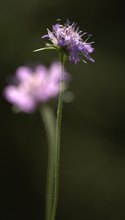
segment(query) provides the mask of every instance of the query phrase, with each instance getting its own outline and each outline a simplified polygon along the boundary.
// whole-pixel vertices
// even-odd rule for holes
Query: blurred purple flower
[[[48,29],[47,28],[48,34],[43,36],[42,38],[48,38],[52,43],[55,47],[59,47],[63,49],[64,49],[65,52],[68,53],[69,60],[73,63],[76,64],[81,60],[84,60],[82,61],[87,62],[82,58],[84,57],[89,60],[93,62],[94,62],[94,59],[91,58],[89,54],[93,52],[94,50],[94,49],[91,44],[95,42],[87,42],[91,35],[88,35],[86,39],[83,40],[82,37],[88,34],[81,31],[79,31],[79,28],[76,23],[73,22],[72,24],[67,20],[66,24],[62,25],[58,23],[58,24],[53,25],[52,30],[52,32]]]
[[[61,81],[60,64],[58,63],[53,63],[48,70],[44,65],[41,65],[37,66],[33,71],[30,67],[22,66],[17,69],[15,78],[18,83],[16,84],[18,85],[10,85],[6,87],[4,91],[4,95],[8,101],[15,105],[18,109],[24,112],[31,112],[35,110],[40,103],[43,103],[54,97],[58,95]],[[64,74],[64,80],[66,80],[68,76],[68,75],[65,71]]]

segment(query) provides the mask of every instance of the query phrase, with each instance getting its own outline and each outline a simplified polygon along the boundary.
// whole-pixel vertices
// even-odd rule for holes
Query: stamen
[[[83,42],[87,42],[90,38],[92,35],[91,33],[86,40]]]
[[[61,20],[62,19],[56,19],[56,20],[58,23],[59,24]]]

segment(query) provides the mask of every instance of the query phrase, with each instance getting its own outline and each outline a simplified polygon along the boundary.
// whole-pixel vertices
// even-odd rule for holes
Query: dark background
[[[57,219],[64,220],[84,220],[121,220],[125,219],[125,113],[125,41],[124,6],[122,1],[94,0],[93,1],[83,0],[72,1],[68,0],[59,1],[55,0],[50,1],[40,0],[25,0],[20,1],[14,0],[0,0],[0,90],[1,95],[0,114],[1,119],[0,126],[0,199],[0,220],[37,220],[44,219],[46,171],[47,165],[47,143],[45,131],[38,112],[31,115],[23,114],[13,114],[11,110],[11,105],[4,100],[2,96],[2,91],[6,84],[7,76],[13,74],[18,66],[22,65],[42,62],[44,64],[48,66],[57,58],[57,53],[47,51],[35,54],[32,51],[44,45],[41,36],[46,33],[46,28],[50,28],[55,23],[57,18],[61,18],[63,23],[67,19],[77,22],[82,30],[93,33],[92,41],[96,41],[95,46],[96,50],[93,56],[97,62],[85,64],[81,63],[77,65],[67,63],[66,68],[72,75],[72,81],[70,85],[70,90],[73,91],[75,98],[73,102],[69,104],[64,103],[62,134],[61,157],[60,192]]]

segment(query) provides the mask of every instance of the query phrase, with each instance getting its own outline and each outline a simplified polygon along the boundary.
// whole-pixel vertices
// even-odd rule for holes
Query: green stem
[[[62,112],[63,100],[63,91],[64,81],[63,77],[64,69],[65,55],[62,53],[60,53],[61,72],[61,77],[62,81],[60,85],[60,90],[58,104],[57,114],[56,125],[56,136],[55,151],[55,155],[54,172],[54,196],[53,205],[52,216],[51,220],[55,220],[56,216],[57,207],[58,199],[59,183],[59,168],[60,152],[60,143],[61,127]]]
[[[46,207],[45,216],[45,220],[49,220],[51,219],[52,211],[53,202],[54,186],[54,169],[55,151],[55,117],[53,112],[51,108],[50,109],[47,105],[43,105],[40,110],[41,115],[43,120],[46,132],[48,141],[48,160],[47,177],[46,195]]]

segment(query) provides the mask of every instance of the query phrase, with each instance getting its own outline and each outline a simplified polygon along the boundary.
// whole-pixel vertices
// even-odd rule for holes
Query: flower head
[[[69,60],[75,64],[76,64],[81,60],[83,60],[85,63],[84,57],[89,60],[93,62],[94,62],[94,59],[91,58],[90,55],[94,50],[94,49],[91,44],[95,42],[87,42],[91,35],[88,35],[87,38],[83,39],[82,37],[87,35],[87,33],[83,33],[82,31],[79,31],[79,28],[76,23],[72,23],[72,24],[68,21],[67,20],[66,24],[62,25],[58,23],[52,26],[52,31],[51,31],[48,29],[47,28],[48,34],[43,36],[42,38],[47,38],[51,41],[53,46],[57,48],[61,48],[68,54]]]
[[[24,112],[31,112],[35,110],[40,103],[43,103],[54,97],[58,95],[59,91],[60,83],[61,83],[60,64],[58,63],[53,63],[48,70],[44,65],[41,65],[37,66],[33,71],[30,67],[22,66],[17,69],[15,78],[17,82],[17,85],[10,85],[6,87],[4,91],[4,95],[8,101],[15,105],[18,109]],[[64,81],[67,77],[67,75],[65,71],[64,76]]]

